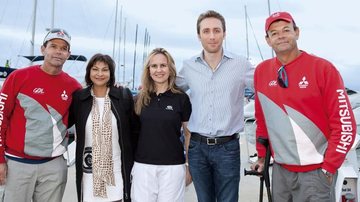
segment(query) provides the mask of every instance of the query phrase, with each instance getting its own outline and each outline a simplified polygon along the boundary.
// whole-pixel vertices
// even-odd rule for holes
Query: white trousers
[[[135,162],[132,171],[132,179],[131,194],[131,198],[133,202],[184,202],[186,168],[184,164],[178,165],[156,165],[146,164]]]

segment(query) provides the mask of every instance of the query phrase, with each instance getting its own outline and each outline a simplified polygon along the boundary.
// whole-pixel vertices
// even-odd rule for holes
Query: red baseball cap
[[[275,12],[266,19],[265,30],[265,32],[267,32],[269,28],[272,23],[278,20],[283,20],[287,22],[293,22],[295,23],[292,17],[289,13],[285,12]]]

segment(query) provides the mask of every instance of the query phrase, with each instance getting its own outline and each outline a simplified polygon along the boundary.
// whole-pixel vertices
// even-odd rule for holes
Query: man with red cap
[[[299,35],[299,29],[291,15],[286,12],[276,12],[266,19],[265,29],[266,33],[265,38],[268,44],[276,52],[276,57],[265,61],[259,64],[255,71],[254,79],[256,95],[255,102],[255,115],[257,122],[256,136],[268,139],[270,143],[272,155],[274,159],[272,174],[272,191],[273,201],[279,202],[296,201],[335,201],[334,187],[337,170],[343,162],[354,141],[356,133],[356,123],[342,79],[336,67],[328,61],[298,49],[297,42]],[[251,166],[253,170],[261,172],[264,168],[265,147],[257,142],[258,161]]]

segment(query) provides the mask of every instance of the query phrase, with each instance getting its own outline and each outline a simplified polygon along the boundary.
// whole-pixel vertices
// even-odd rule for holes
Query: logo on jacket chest
[[[306,80],[306,76],[303,76],[299,82],[298,81],[298,86],[300,89],[304,89],[308,87],[309,83],[307,79]],[[270,80],[268,84],[269,87],[273,87],[278,86],[277,80]],[[291,82],[290,80],[289,83]]]
[[[68,96],[65,90],[64,90],[62,94],[61,95],[62,100],[66,101],[67,99],[68,101]]]
[[[44,89],[42,88],[34,88],[33,91],[34,94],[41,95],[45,93]]]
[[[37,87],[32,90],[33,94],[38,95],[45,95],[46,92],[44,88],[38,87]],[[66,90],[63,90],[61,94],[60,93],[60,98],[65,101],[67,101],[69,97],[68,96],[68,92],[67,94]]]
[[[272,80],[268,83],[269,87],[272,87],[277,86],[277,81],[276,80]]]
[[[303,88],[301,89],[306,88],[308,88],[306,87],[310,84],[309,83],[304,75],[301,80],[298,84],[299,88]]]

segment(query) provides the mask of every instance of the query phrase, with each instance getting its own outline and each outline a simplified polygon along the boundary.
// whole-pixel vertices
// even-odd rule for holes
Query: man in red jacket
[[[256,68],[254,78],[256,94],[255,105],[255,115],[257,122],[256,135],[269,140],[271,146],[274,163],[272,174],[272,185],[273,201],[279,202],[286,201],[334,201],[334,176],[344,160],[355,139],[356,131],[356,126],[354,117],[342,79],[337,69],[328,61],[298,49],[297,42],[299,35],[299,30],[290,14],[286,12],[277,12],[267,18],[265,27],[267,44],[276,52],[276,57],[263,62]],[[252,165],[252,169],[262,172],[264,164],[265,147],[257,143],[256,147],[260,158],[256,163]]]
[[[80,84],[62,70],[63,65],[70,55],[70,35],[65,31],[61,29],[52,29],[46,36],[41,47],[41,51],[44,56],[44,61],[42,65],[36,65],[16,70],[7,78],[0,92],[0,185],[5,185],[5,201],[23,202],[34,201],[48,201],[61,202],[67,179],[67,165],[65,160],[62,155],[66,151],[67,141],[66,132],[68,121],[69,108],[72,100],[72,93],[76,90],[81,88]]]

